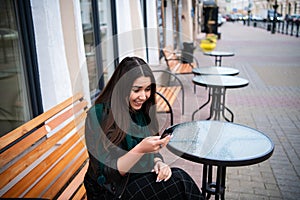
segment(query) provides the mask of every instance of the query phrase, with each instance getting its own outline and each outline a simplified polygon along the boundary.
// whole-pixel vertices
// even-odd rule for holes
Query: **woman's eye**
[[[151,91],[151,87],[148,87],[144,90],[147,91]]]

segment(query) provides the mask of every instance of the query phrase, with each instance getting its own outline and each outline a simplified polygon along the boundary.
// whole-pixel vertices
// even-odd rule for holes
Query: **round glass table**
[[[203,52],[204,55],[210,56],[214,56],[215,58],[215,66],[221,66],[222,58],[223,57],[228,57],[236,55],[234,53],[234,52],[218,51],[210,51],[208,52]]]
[[[249,83],[249,81],[243,78],[236,77],[232,76],[208,75],[202,75],[200,76],[195,76],[192,80],[194,84],[199,85],[205,87],[209,87],[208,98],[208,100],[201,106],[196,110],[193,112],[192,116],[192,120],[194,120],[194,118],[195,114],[208,104],[210,102],[211,102],[210,111],[210,116],[206,119],[210,119],[214,116],[215,121],[216,120],[220,120],[221,113],[224,118],[224,119],[228,121],[233,122],[234,116],[233,112],[228,108],[225,105],[225,103],[226,89],[239,88],[247,86]],[[225,115],[225,110],[227,110],[231,115],[231,119],[228,119]]]
[[[225,189],[226,167],[243,166],[259,163],[268,159],[272,154],[274,150],[274,145],[271,139],[262,132],[246,126],[233,123],[209,120],[207,121],[194,121],[177,124],[166,129],[165,131],[174,134],[167,147],[171,152],[180,157],[194,162],[203,164],[202,191],[204,196],[209,199],[211,195],[215,195],[215,199],[224,199]],[[212,181],[213,166],[217,168],[216,180]]]
[[[196,75],[231,75],[233,76],[239,74],[239,70],[237,69],[232,68],[228,67],[218,67],[212,66],[210,67],[203,67],[195,68],[191,71]]]

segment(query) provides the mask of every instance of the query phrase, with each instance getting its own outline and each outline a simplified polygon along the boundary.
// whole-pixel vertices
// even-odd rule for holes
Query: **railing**
[[[299,31],[300,21],[278,21],[274,24],[276,24],[274,31],[274,33],[279,33],[288,35],[293,36],[299,37]],[[273,28],[273,21],[250,21],[250,24],[248,25],[252,26],[265,29],[271,32]],[[247,23],[249,22],[245,23],[243,24],[245,25],[249,24]]]

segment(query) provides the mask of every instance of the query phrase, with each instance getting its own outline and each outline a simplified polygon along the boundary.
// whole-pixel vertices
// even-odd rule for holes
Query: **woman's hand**
[[[137,145],[133,148],[134,152],[141,153],[152,153],[157,152],[162,148],[167,145],[170,139],[170,136],[168,136],[162,139],[160,139],[160,136],[152,136],[145,138]]]
[[[169,166],[162,161],[157,161],[154,166],[154,170],[157,175],[157,179],[156,182],[161,182],[162,180],[166,181],[171,177],[172,173],[172,172]]]

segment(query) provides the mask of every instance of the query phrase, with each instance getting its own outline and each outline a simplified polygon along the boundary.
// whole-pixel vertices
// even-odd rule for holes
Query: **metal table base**
[[[214,120],[220,120],[221,113],[225,120],[229,122],[233,122],[234,118],[234,114],[233,113],[230,109],[225,106],[225,102],[226,88],[222,87],[209,87],[208,98],[208,100],[195,111],[193,112],[192,116],[192,120],[194,120],[194,115],[208,104],[211,102],[210,109],[210,116],[206,119],[208,120],[214,118]],[[229,120],[225,115],[225,110],[226,110],[230,113],[231,117]]]
[[[202,186],[201,191],[202,189],[202,193],[205,198],[206,199],[210,199],[211,195],[213,195],[215,196],[215,200],[219,200],[220,196],[222,200],[226,199],[225,198],[225,185],[226,171],[226,167],[220,166],[216,166],[217,168],[217,172],[216,179],[213,183],[212,176],[213,166],[204,164],[203,167],[203,171]]]

